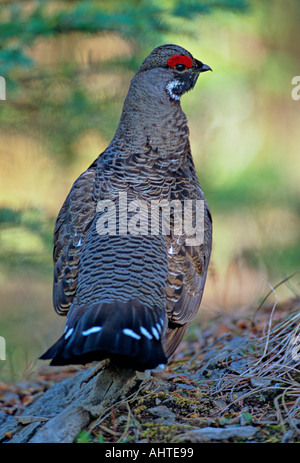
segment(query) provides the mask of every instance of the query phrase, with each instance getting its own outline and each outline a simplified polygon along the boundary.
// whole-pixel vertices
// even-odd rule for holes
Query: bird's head
[[[168,44],[160,46],[154,49],[150,54],[143,62],[139,69],[138,74],[145,73],[148,80],[155,84],[156,90],[158,86],[165,92],[171,100],[178,101],[183,94],[193,88],[198,78],[200,73],[210,70],[212,70],[209,66],[196,59],[186,50],[180,46]]]

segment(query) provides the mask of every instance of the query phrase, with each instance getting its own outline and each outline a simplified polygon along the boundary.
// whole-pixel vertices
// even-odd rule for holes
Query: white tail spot
[[[96,326],[92,327],[84,331],[82,331],[82,335],[85,336],[87,336],[91,334],[96,333],[102,330],[102,327],[100,326]]]
[[[128,328],[126,328],[122,330],[124,334],[128,336],[133,338],[134,339],[140,340],[141,338],[141,336],[136,333],[132,330]]]
[[[159,333],[155,327],[152,327],[151,330],[153,334],[154,338],[155,337],[158,341],[160,337],[159,334]]]
[[[150,340],[154,339],[153,338],[153,336],[149,333],[147,329],[145,329],[142,325],[140,328],[140,332],[146,337]]]
[[[66,333],[65,335],[65,339],[68,339],[72,334],[74,330],[74,328],[70,328]]]
[[[162,326],[158,323],[156,323],[156,326],[159,332],[160,333],[162,329]]]

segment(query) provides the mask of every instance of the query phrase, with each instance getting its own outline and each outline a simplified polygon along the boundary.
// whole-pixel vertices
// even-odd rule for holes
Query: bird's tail
[[[68,315],[66,329],[64,335],[39,358],[44,359],[52,359],[51,365],[84,364],[110,357],[113,362],[121,366],[142,371],[155,368],[168,362],[163,347],[163,342],[166,330],[164,315],[160,309],[146,307],[138,301],[121,302],[120,301],[95,303],[85,308],[71,307]]]

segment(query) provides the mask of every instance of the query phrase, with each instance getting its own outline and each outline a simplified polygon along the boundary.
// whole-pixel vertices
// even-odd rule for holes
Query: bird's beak
[[[210,71],[208,70],[212,71],[211,67],[205,64],[200,61],[195,59],[196,67],[197,72],[202,73],[200,72]]]
[[[203,64],[200,70],[200,72],[211,71],[212,71],[211,67],[205,64]]]

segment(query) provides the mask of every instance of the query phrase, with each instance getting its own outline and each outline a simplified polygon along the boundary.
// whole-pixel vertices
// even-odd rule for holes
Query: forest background
[[[299,20],[300,5],[297,0],[250,1],[234,0],[204,1],[169,0],[51,1],[4,1],[0,3],[0,75],[6,80],[5,99],[0,100],[0,335],[6,340],[6,361],[0,361],[0,379],[16,381],[40,366],[38,356],[61,334],[65,320],[55,315],[52,305],[52,236],[56,216],[73,182],[107,146],[115,131],[130,80],[144,58],[154,47],[164,43],[175,43],[188,49],[196,57],[212,67],[213,72],[200,78],[195,89],[181,100],[189,121],[191,144],[198,175],[212,212],[214,224],[213,253],[204,297],[197,323],[205,323],[208,317],[257,305],[264,295],[281,280],[299,270],[300,246],[299,193],[300,187],[299,152],[300,102],[292,80],[300,74]],[[299,278],[297,274],[277,290],[277,297],[283,300],[299,293]]]

